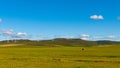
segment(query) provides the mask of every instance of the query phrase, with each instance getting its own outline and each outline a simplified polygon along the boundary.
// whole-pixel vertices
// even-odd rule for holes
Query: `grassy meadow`
[[[11,46],[9,47],[0,47],[0,68],[120,68],[120,46],[102,46],[84,47],[50,47],[32,46]],[[81,49],[84,48],[84,50]]]

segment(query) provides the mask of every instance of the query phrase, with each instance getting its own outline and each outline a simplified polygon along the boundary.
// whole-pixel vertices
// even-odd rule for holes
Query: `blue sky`
[[[1,0],[0,3],[0,22],[1,40],[6,39],[5,35],[6,36],[13,37],[13,35],[15,35],[14,38],[19,36],[19,37],[23,38],[27,36],[31,36],[30,39],[47,39],[55,37],[61,37],[74,38],[79,37],[86,40],[97,40],[101,39],[110,40],[120,40],[120,30],[119,32],[120,26],[119,28],[120,24],[120,0]]]

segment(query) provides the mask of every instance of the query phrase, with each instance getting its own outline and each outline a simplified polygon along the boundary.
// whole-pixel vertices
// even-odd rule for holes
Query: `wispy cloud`
[[[6,36],[10,36],[15,32],[11,29],[6,29],[8,30],[2,30],[0,31],[2,34],[2,35]]]
[[[80,38],[84,40],[89,40],[90,36],[91,35],[86,34],[82,34],[81,33]]]
[[[101,15],[93,15],[89,17],[91,18],[89,19],[98,20],[103,20],[105,18]]]
[[[8,30],[2,30],[0,31],[3,36],[7,36],[11,38],[20,38],[25,39],[23,38],[28,38],[28,34],[24,32],[16,32],[11,29],[6,29]]]
[[[120,37],[118,36],[113,35],[110,35],[106,36],[93,36],[93,39],[97,39],[106,40],[112,40],[119,39]]]
[[[103,36],[99,36],[101,35],[97,36],[93,36],[94,39],[103,39],[105,37]]]
[[[60,36],[60,38],[64,38],[71,39],[76,37],[73,36]]]
[[[14,34],[10,37],[15,38],[28,38],[28,37],[27,33],[21,32],[19,32]]]
[[[120,37],[117,36],[111,35],[106,37],[109,39],[118,39]]]

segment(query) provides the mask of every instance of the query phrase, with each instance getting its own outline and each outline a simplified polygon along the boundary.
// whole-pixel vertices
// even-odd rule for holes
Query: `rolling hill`
[[[40,41],[34,40],[11,40],[7,41],[9,40],[2,41],[1,40],[0,45],[3,45],[1,46],[9,44],[12,45],[21,45],[25,46],[23,45],[28,46],[53,46],[51,47],[56,46],[75,46],[73,47],[82,46],[88,47],[92,46],[107,45],[115,45],[113,44],[117,45],[120,44],[120,42],[114,41],[105,40],[95,41],[90,41],[79,39],[73,39],[59,38],[55,38],[57,39],[47,40],[38,40]]]

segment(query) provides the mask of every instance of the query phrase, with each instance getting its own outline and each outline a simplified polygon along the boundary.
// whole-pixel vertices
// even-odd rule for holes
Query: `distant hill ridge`
[[[88,47],[91,46],[104,45],[111,45],[116,44],[114,45],[119,44],[120,44],[120,42],[114,41],[105,40],[95,41],[91,41],[79,39],[73,39],[59,38],[55,38],[57,39],[47,40],[38,40],[40,41],[36,40],[21,40],[23,39],[19,40],[5,40],[0,42],[0,45],[7,44],[20,44],[28,46],[84,46]]]

